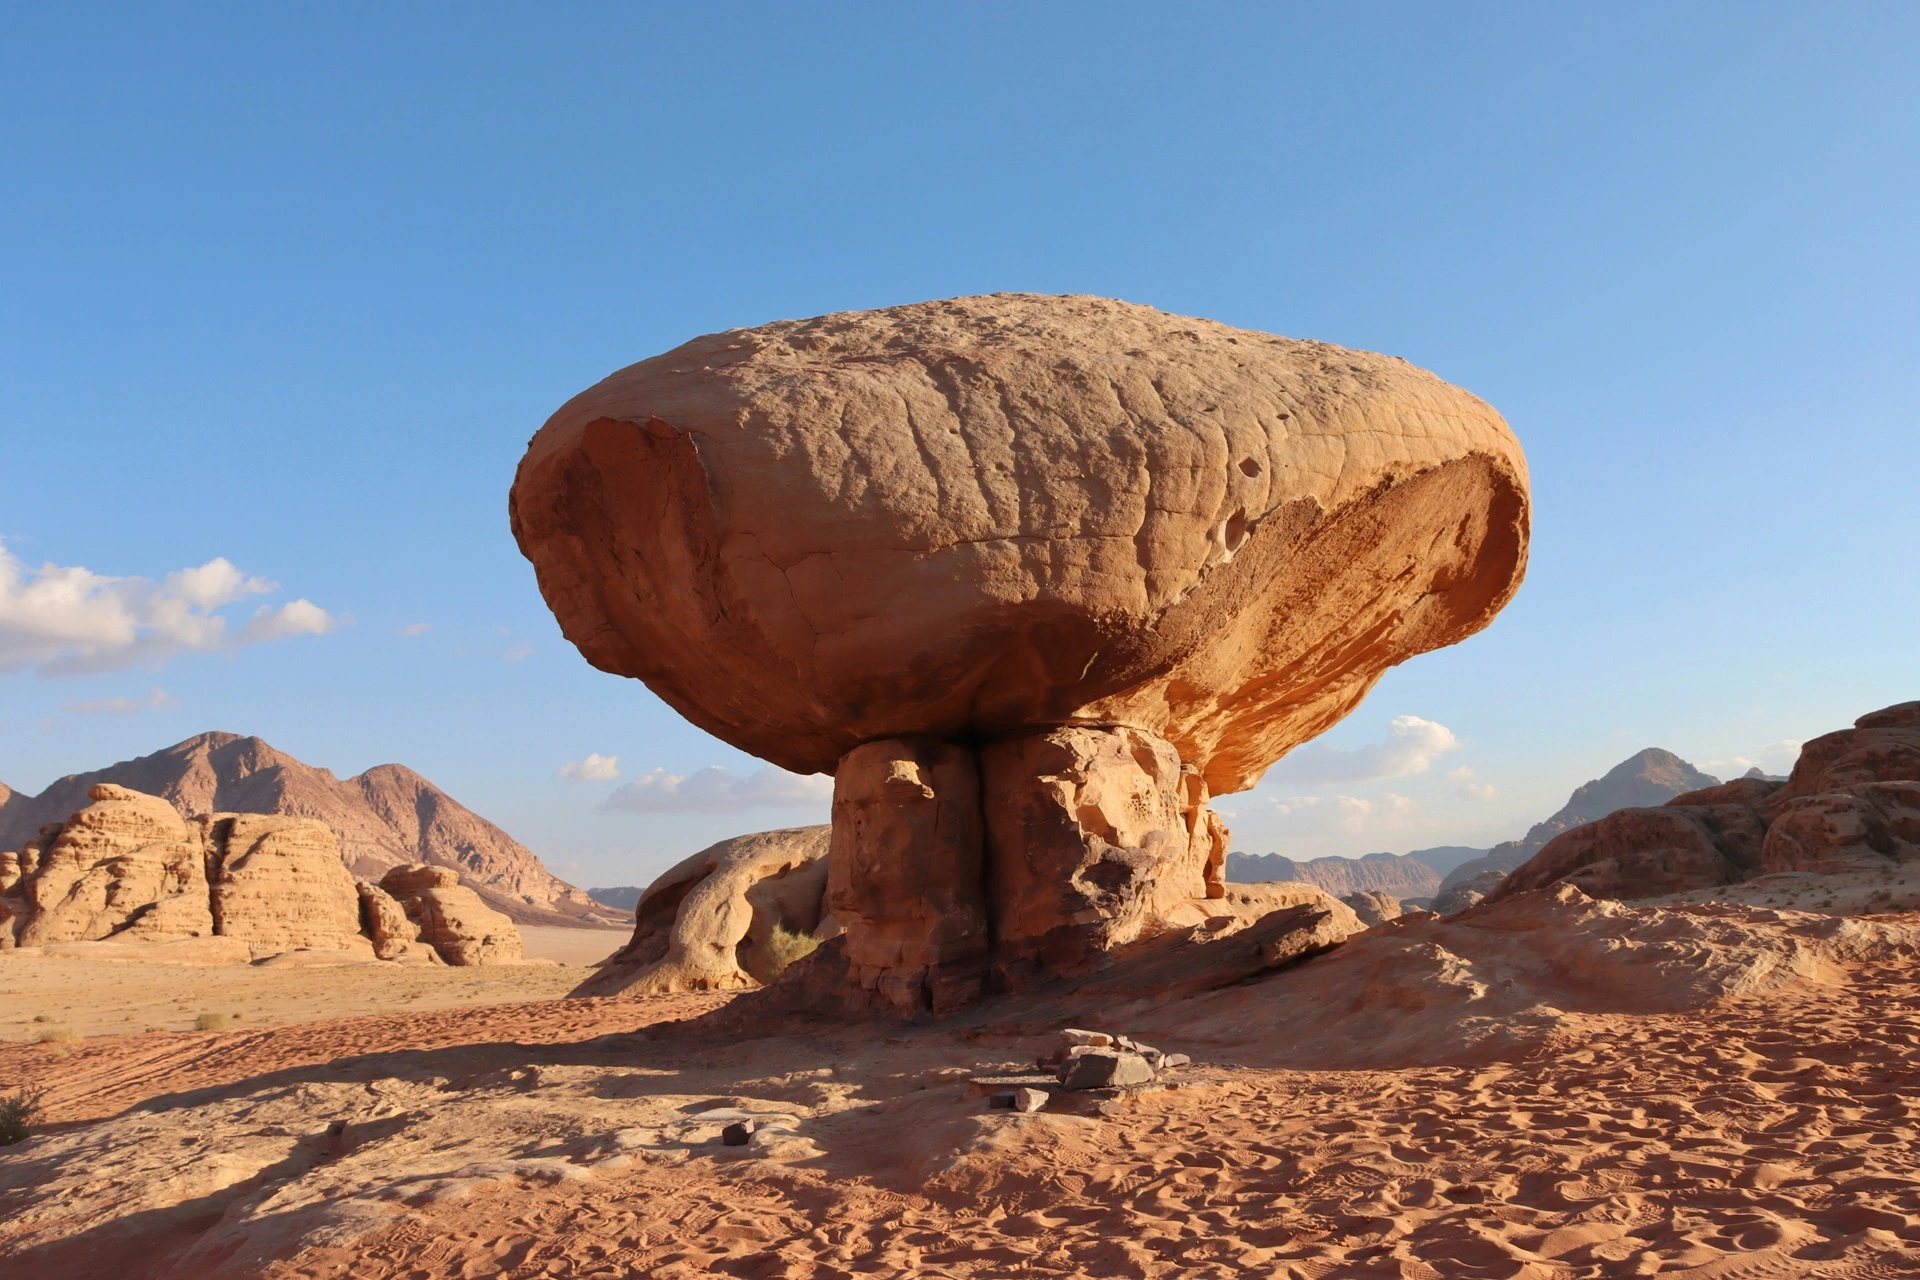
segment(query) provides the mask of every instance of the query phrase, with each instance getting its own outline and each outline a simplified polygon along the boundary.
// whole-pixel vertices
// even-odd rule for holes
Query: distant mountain
[[[1431,848],[1411,851],[1409,856],[1422,862],[1433,869],[1443,878],[1465,861],[1482,856],[1488,851],[1484,848],[1461,846],[1438,846]]]
[[[278,814],[319,819],[336,832],[344,861],[357,876],[377,881],[387,868],[421,861],[457,870],[463,882],[519,923],[587,926],[614,922],[586,893],[550,874],[531,851],[405,766],[386,763],[346,780],[305,764],[255,737],[216,732],[202,734],[159,752],[56,781],[38,796],[26,797],[0,785],[0,850],[16,850],[45,823],[62,821],[87,802],[87,789],[106,781],[165,798],[184,814],[223,812]]]
[[[643,886],[617,886],[613,887],[592,888],[585,891],[596,902],[608,907],[630,913],[636,909],[640,897],[644,891]]]
[[[1720,779],[1700,771],[1668,750],[1650,748],[1631,756],[1602,776],[1577,788],[1563,808],[1544,821],[1534,825],[1522,839],[1496,845],[1482,857],[1462,862],[1447,874],[1436,897],[1435,910],[1451,909],[1448,892],[1487,872],[1509,872],[1524,864],[1553,837],[1623,808],[1660,806],[1673,797],[1720,784]]]
[[[1303,881],[1317,885],[1337,898],[1362,890],[1380,891],[1397,899],[1433,897],[1442,879],[1436,869],[1412,855],[1376,853],[1357,858],[1329,856],[1299,863],[1278,854],[1253,855],[1229,853],[1224,874],[1228,882],[1243,883],[1282,880]]]

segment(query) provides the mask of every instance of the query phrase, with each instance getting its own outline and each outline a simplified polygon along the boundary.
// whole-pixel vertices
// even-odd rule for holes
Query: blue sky
[[[1518,599],[1486,634],[1393,671],[1356,715],[1249,793],[1226,799],[1241,850],[1311,856],[1512,837],[1631,750],[1662,744],[1719,773],[1789,764],[1792,743],[1919,692],[1920,11],[1908,5],[1389,5],[16,6],[0,51],[0,779],[22,791],[213,728],[253,734],[343,775],[392,759],[417,767],[583,884],[636,882],[717,837],[823,818],[820,795],[685,725],[640,686],[592,671],[559,636],[508,533],[504,498],[524,442],[555,407],[606,373],[705,331],[994,289],[1104,294],[1242,326],[1398,354],[1478,393],[1507,415],[1529,454],[1536,507],[1532,571]]]

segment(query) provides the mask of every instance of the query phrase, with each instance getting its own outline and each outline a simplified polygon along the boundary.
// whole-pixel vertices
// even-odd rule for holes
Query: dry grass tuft
[[[29,1135],[30,1126],[39,1117],[43,1093],[22,1088],[10,1096],[0,1097],[0,1146],[12,1145],[25,1140]]]
[[[773,974],[776,979],[792,964],[809,954],[819,946],[820,940],[808,933],[792,931],[776,923],[773,928],[768,940],[768,956]]]

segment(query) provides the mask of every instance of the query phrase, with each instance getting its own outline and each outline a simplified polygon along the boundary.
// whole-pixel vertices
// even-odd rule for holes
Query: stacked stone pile
[[[1114,1099],[1123,1092],[1162,1085],[1166,1074],[1192,1063],[1185,1053],[1170,1053],[1120,1034],[1068,1027],[1060,1032],[1060,1044],[1036,1061],[1036,1072],[1027,1075],[977,1077],[971,1082],[975,1092],[986,1095],[990,1107],[1029,1112],[1045,1110],[1061,1097],[1071,1104],[1083,1101],[1098,1103]]]

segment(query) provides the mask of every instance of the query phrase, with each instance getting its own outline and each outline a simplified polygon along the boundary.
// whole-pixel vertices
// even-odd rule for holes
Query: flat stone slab
[[[1026,1088],[1038,1089],[1053,1093],[1062,1092],[1063,1086],[1052,1073],[1028,1073],[1026,1074],[972,1077],[969,1081],[970,1096],[979,1097]]]

